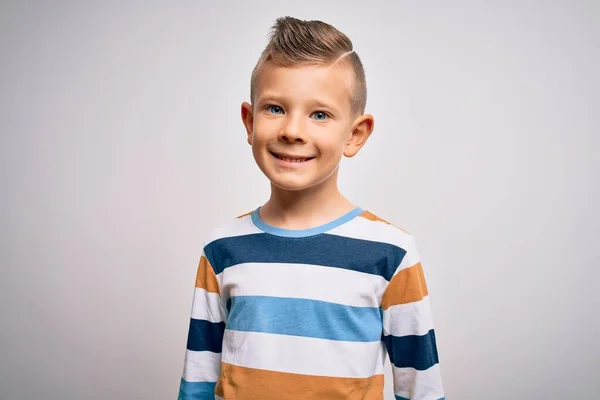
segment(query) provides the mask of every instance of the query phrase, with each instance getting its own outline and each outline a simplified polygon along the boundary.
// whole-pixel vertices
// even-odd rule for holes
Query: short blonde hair
[[[257,79],[262,65],[269,61],[281,66],[317,65],[321,64],[325,65],[344,61],[351,67],[354,77],[351,90],[351,112],[363,115],[366,105],[367,93],[365,73],[363,65],[358,55],[353,49],[353,45],[350,39],[344,34],[331,25],[318,20],[305,21],[290,17],[282,17],[277,19],[271,30],[268,43],[261,55],[252,73],[251,80],[251,102],[255,101]]]

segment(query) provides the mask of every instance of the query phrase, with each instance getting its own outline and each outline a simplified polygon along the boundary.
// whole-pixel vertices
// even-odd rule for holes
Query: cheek
[[[265,128],[264,124],[261,124],[258,120],[254,125],[253,129],[252,138],[252,142],[253,146],[264,144],[267,139],[266,134],[267,131],[268,133],[268,129]]]
[[[262,136],[271,134],[277,132],[278,126],[278,122],[274,119],[265,118],[261,115],[257,115],[254,120],[254,133]]]
[[[321,142],[320,146],[322,150],[328,152],[329,154],[333,154],[337,155],[342,154],[346,146],[347,140],[344,134],[340,132],[336,132],[321,138]]]

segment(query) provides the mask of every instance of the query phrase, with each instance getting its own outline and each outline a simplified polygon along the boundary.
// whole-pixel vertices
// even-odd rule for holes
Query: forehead
[[[332,65],[305,65],[284,67],[268,61],[260,67],[256,83],[256,101],[264,97],[273,95],[296,101],[317,101],[331,103],[340,108],[350,107],[351,101],[353,77],[351,68],[343,63],[339,63]]]

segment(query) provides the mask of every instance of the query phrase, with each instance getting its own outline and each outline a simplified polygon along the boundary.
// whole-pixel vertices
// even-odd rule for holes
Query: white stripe
[[[388,282],[383,277],[345,269],[314,265],[300,264],[268,263],[243,263],[231,267],[217,276],[218,281],[223,279],[221,275],[227,274],[222,293],[232,296],[266,296],[309,299],[359,307],[380,307],[381,298]]]
[[[183,379],[188,382],[217,382],[220,373],[221,353],[215,353],[208,351],[196,351],[186,350],[185,362],[184,366]]]
[[[208,238],[204,243],[205,246],[214,241],[223,238],[241,236],[250,234],[263,233],[252,223],[250,215],[248,215],[241,218],[237,218],[227,221],[219,226],[215,227]]]
[[[383,372],[383,366],[380,355],[381,347],[381,342],[349,342],[285,335],[251,332],[233,331],[225,329],[223,352],[223,362],[245,367],[291,373],[335,377],[366,378]]]
[[[401,271],[402,270],[414,266],[421,261],[419,253],[417,251],[415,246],[413,245],[410,251],[407,251],[407,252],[396,272],[394,275]]]
[[[439,364],[437,364],[424,371],[419,371],[412,368],[398,368],[392,365],[392,370],[394,381],[395,394],[402,397],[414,399],[439,399],[444,397],[444,393],[442,383]]]
[[[381,221],[372,221],[362,217],[357,217],[348,223],[335,227],[326,233],[333,234],[352,238],[391,244],[407,250],[411,245],[414,240],[413,236],[394,226]]]
[[[195,287],[192,309],[191,318],[195,319],[204,320],[215,323],[224,321],[223,314],[224,307],[221,302],[220,296],[216,293],[208,292],[204,289]]]
[[[372,221],[362,217],[358,217],[348,223],[339,226],[326,233],[352,238],[383,243],[391,244],[404,249],[407,253],[403,259],[398,270],[409,267],[418,263],[420,259],[413,236],[392,225],[379,221]]]
[[[214,396],[215,400],[224,400],[224,399],[217,395]]]
[[[423,335],[433,328],[433,323],[430,304],[428,296],[425,296],[422,300],[406,304],[395,305],[383,311],[383,331],[385,335],[403,336],[412,335]]]

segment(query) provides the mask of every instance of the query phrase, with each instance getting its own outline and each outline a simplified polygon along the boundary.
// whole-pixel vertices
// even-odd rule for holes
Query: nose
[[[301,117],[288,114],[278,136],[279,140],[287,142],[296,142],[301,143],[305,142],[304,126],[301,120]]]

